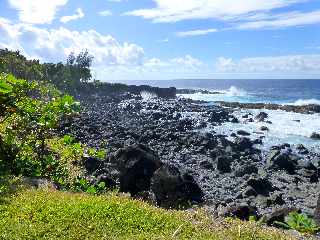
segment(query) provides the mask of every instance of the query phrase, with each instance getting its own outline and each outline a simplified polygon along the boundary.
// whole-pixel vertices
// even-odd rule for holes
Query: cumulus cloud
[[[72,15],[68,16],[64,16],[60,18],[60,21],[64,23],[68,23],[67,22],[83,18],[85,16],[83,10],[81,8],[77,8],[76,13]]]
[[[147,58],[142,47],[132,43],[120,42],[110,35],[104,35],[94,30],[82,31],[72,31],[68,28],[62,27],[55,29],[47,29],[23,23],[15,24],[4,18],[0,18],[0,48],[8,48],[14,50],[20,50],[23,54],[29,58],[37,58],[44,62],[56,62],[63,61],[71,52],[78,53],[86,48],[94,57],[94,64],[93,68],[95,75],[101,79],[109,79],[111,76],[116,77],[125,76],[122,78],[140,78],[149,73],[155,73],[160,74],[164,72],[182,74],[196,71],[204,64],[199,60],[189,55],[163,60],[156,58]]]
[[[14,24],[5,19],[0,19],[0,46],[12,49],[18,49],[28,56],[32,56],[37,57],[44,61],[52,61],[56,62],[65,59],[68,54],[72,52],[78,53],[84,49],[88,49],[89,52],[95,56],[95,61],[97,65],[128,65],[141,64],[143,60],[144,54],[143,48],[137,45],[128,43],[119,43],[116,39],[109,35],[103,35],[94,30],[84,31],[72,31],[63,27],[56,29],[46,29],[24,24]]]
[[[148,60],[144,63],[144,67],[151,69],[166,68],[167,70],[171,69],[171,71],[176,71],[178,68],[179,70],[183,69],[187,71],[194,71],[198,69],[203,65],[202,61],[189,55],[186,55],[186,56],[174,58],[169,59],[165,61],[157,58],[152,58]]]
[[[304,73],[302,72],[311,73],[320,73],[320,55],[287,55],[289,56],[266,57],[244,58],[236,61],[231,58],[227,58],[221,57],[217,60],[216,65],[216,69],[218,72],[231,73]]]
[[[8,0],[10,5],[12,8],[17,10],[18,12],[20,21],[26,23],[36,24],[40,24],[51,23],[55,16],[58,9],[66,4],[67,4],[68,0]]]
[[[213,33],[219,31],[216,29],[200,29],[198,30],[186,31],[182,32],[178,32],[175,34],[179,37],[186,37],[195,36],[206,35],[210,33]]]

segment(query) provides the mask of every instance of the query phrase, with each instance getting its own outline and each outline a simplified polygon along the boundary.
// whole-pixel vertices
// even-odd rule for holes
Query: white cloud
[[[282,28],[320,23],[320,10],[305,12],[297,11],[291,12],[286,8],[295,4],[309,1],[311,0],[269,0],[265,1],[259,0],[233,0],[232,2],[224,0],[184,0],[183,2],[168,0],[153,0],[157,7],[136,10],[125,13],[128,15],[143,17],[157,23],[166,22],[176,22],[185,20],[200,19],[215,19],[231,25],[225,29],[251,29],[274,28]],[[208,33],[200,30],[198,31],[182,32],[177,34],[179,36],[194,36]],[[273,11],[277,9],[277,13]]]
[[[105,11],[100,11],[99,14],[101,16],[105,16],[103,17],[108,16],[112,16],[113,15],[111,11],[109,10],[103,10]]]
[[[173,62],[173,65],[182,66],[189,68],[195,69],[199,67],[204,64],[198,59],[194,58],[189,55],[187,55],[183,57],[173,58],[171,61],[172,64]]]
[[[139,16],[146,19],[150,19],[154,22],[174,22],[193,19],[209,19],[211,18],[224,20],[246,19],[249,15],[258,13],[262,14],[271,10],[289,6],[293,4],[306,1],[304,0],[270,0],[266,1],[258,0],[235,0],[231,2],[224,0],[184,0],[183,3],[181,1],[165,0],[153,0],[157,6],[153,8],[139,9],[127,13],[128,15]]]
[[[67,4],[68,0],[8,0],[11,7],[19,11],[19,18],[21,22],[35,24],[40,24],[51,23],[55,16],[58,9],[66,4]]]
[[[193,36],[206,35],[210,33],[213,33],[219,31],[216,29],[200,29],[198,30],[186,31],[182,32],[178,32],[175,34],[179,37],[188,37]]]
[[[142,64],[144,57],[144,49],[137,45],[128,43],[120,43],[110,35],[103,35],[94,30],[82,31],[72,31],[63,27],[56,29],[46,29],[28,25],[26,24],[14,24],[7,20],[0,18],[0,46],[16,50],[17,49],[21,51],[28,56],[40,58],[43,61],[54,61],[52,62],[63,61],[72,51],[78,53],[84,49],[88,49],[91,54],[95,56],[95,64],[100,66],[115,65],[135,65]]]
[[[266,57],[244,58],[236,61],[231,58],[227,58],[221,57],[217,60],[216,65],[216,69],[218,72],[231,73],[289,73],[287,74],[296,73],[320,73],[320,55],[286,55],[288,56]]]
[[[284,14],[273,15],[269,15],[265,16],[263,20],[247,22],[239,24],[236,28],[241,29],[251,29],[272,28],[280,28],[305,25],[320,23],[320,11],[313,11],[311,12],[291,12]]]
[[[168,76],[174,76],[171,74],[176,73],[176,77],[183,74],[197,72],[204,64],[198,59],[194,58],[189,55],[163,60],[156,58],[147,58],[143,48],[135,44],[126,42],[121,43],[109,35],[103,35],[94,30],[82,31],[72,31],[64,27],[56,29],[47,29],[21,23],[15,24],[4,18],[0,18],[0,48],[8,48],[14,50],[20,50],[26,57],[39,59],[43,62],[55,62],[64,61],[71,52],[78,53],[86,48],[94,57],[94,63],[93,68],[95,76],[103,80],[114,78],[125,78],[129,79],[138,78],[152,74],[159,76],[163,73],[168,73]]]
[[[64,23],[68,23],[67,22],[83,18],[85,16],[83,10],[81,8],[77,8],[76,11],[76,13],[72,15],[68,16],[64,16],[60,18],[60,21]]]
[[[200,70],[204,65],[204,63],[200,60],[189,55],[186,55],[186,56],[168,59],[166,60],[162,60],[158,58],[153,58],[146,60],[143,66],[143,69],[139,69],[145,72],[171,73],[178,73],[182,74],[199,72]]]

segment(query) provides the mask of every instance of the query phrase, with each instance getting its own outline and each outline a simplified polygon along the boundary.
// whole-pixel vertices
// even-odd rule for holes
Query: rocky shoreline
[[[220,101],[216,103],[222,106],[232,108],[253,109],[260,109],[277,110],[281,110],[289,112],[293,112],[297,113],[308,114],[320,113],[320,105],[317,105],[313,104],[301,106],[289,105],[272,104],[258,103],[248,103],[230,102],[226,102]]]
[[[292,209],[300,210],[310,215],[314,213],[320,188],[318,183],[320,174],[319,162],[320,158],[319,154],[311,152],[302,145],[292,146],[288,144],[272,147],[267,154],[258,149],[262,142],[261,138],[250,140],[244,132],[238,131],[229,136],[215,134],[214,128],[224,122],[236,123],[240,121],[232,115],[233,109],[220,106],[209,106],[199,102],[186,99],[167,99],[161,98],[143,99],[138,95],[128,93],[111,96],[87,95],[79,98],[84,108],[82,115],[71,121],[65,122],[61,129],[61,134],[70,134],[92,147],[102,147],[108,151],[108,158],[103,162],[90,158],[86,164],[88,176],[92,181],[104,181],[113,186],[118,186],[123,192],[130,192],[133,196],[145,199],[166,208],[181,206],[187,202],[204,204],[213,214],[227,216],[231,214],[247,220],[250,215],[267,216],[269,222],[280,219]],[[253,118],[253,121],[268,121],[268,117],[262,112]]]

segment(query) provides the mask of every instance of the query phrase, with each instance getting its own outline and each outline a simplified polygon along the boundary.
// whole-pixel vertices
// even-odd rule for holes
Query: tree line
[[[93,61],[93,56],[91,56],[87,50],[85,50],[76,55],[72,52],[68,57],[65,63],[61,62],[57,63],[42,63],[38,60],[29,60],[18,51],[13,51],[6,49],[0,49],[0,73],[4,73],[13,74],[16,78],[29,80],[30,81],[48,81],[56,86],[60,90],[66,92],[73,93],[82,87],[91,80],[92,76],[90,68]]]

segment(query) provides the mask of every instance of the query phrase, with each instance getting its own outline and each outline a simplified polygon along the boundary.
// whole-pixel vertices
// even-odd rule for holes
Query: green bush
[[[0,74],[0,107],[1,111],[0,118],[0,174],[8,174],[38,177],[44,177],[56,180],[61,178],[65,178],[69,173],[62,165],[60,153],[65,148],[57,146],[54,152],[50,147],[50,140],[57,138],[54,131],[59,125],[61,121],[74,115],[80,111],[80,105],[71,96],[63,95],[50,84],[24,80],[14,78],[12,75]],[[58,141],[59,145],[63,145],[62,141]],[[64,141],[72,141],[65,138]]]
[[[286,229],[291,229],[296,230],[302,233],[314,234],[320,231],[320,227],[316,225],[315,221],[307,216],[306,214],[302,214],[295,212],[291,212],[285,220],[285,223],[279,222],[275,222],[277,225]]]

